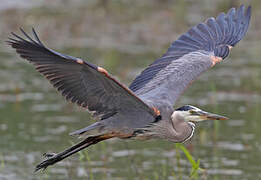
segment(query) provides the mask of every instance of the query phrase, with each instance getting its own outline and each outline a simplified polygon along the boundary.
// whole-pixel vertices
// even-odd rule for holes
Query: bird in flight
[[[185,142],[193,136],[196,122],[207,120],[223,120],[227,119],[226,117],[204,111],[193,106],[187,105],[174,109],[175,104],[180,96],[187,87],[193,81],[202,73],[224,60],[229,54],[231,50],[245,35],[249,25],[251,14],[251,9],[250,5],[246,10],[243,4],[238,9],[232,8],[226,13],[221,13],[215,18],[211,17],[204,22],[194,26],[172,43],[165,54],[151,64],[137,76],[128,88],[115,79],[103,68],[90,63],[82,59],[59,53],[45,46],[40,40],[34,29],[32,29],[33,38],[26,33],[23,29],[20,29],[24,37],[19,36],[15,33],[8,39],[7,43],[13,47],[20,56],[33,64],[37,71],[41,73],[67,100],[80,106],[87,109],[98,120],[89,126],[69,134],[79,136],[84,139],[77,144],[59,153],[44,153],[46,159],[36,166],[35,171],[46,168],[88,147],[89,146],[111,138],[130,139],[153,139],[151,138],[163,139],[174,142]]]

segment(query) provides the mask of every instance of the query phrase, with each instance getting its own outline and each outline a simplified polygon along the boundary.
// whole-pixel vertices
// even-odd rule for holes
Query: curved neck
[[[184,142],[190,138],[192,137],[194,130],[193,126],[189,124],[189,123],[184,120],[183,116],[181,116],[178,112],[174,112],[172,116],[171,115],[171,120],[170,120],[172,125],[171,134],[171,140],[175,142]]]
[[[167,119],[163,117],[164,119],[161,120],[151,126],[144,128],[141,129],[143,133],[139,136],[146,139],[155,138],[159,138],[167,140],[174,142],[184,142],[190,138],[192,137],[194,129],[192,125],[191,125],[187,122],[185,122],[183,118],[180,117],[174,112],[171,117]]]

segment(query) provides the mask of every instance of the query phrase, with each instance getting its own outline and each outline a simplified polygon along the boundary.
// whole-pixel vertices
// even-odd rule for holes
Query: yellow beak
[[[195,115],[197,115],[203,120],[227,120],[230,119],[224,116],[218,115],[216,114],[203,111],[197,111]]]

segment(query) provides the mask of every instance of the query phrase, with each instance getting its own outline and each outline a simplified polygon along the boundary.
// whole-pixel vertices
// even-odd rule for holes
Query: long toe
[[[44,153],[43,156],[48,159],[53,157],[57,155],[56,153]]]
[[[35,171],[36,172],[40,170],[41,169],[45,170],[49,165],[53,165],[54,164],[60,160],[60,156],[55,155],[51,155],[47,154],[44,156],[49,158],[43,161],[39,164],[36,166]]]

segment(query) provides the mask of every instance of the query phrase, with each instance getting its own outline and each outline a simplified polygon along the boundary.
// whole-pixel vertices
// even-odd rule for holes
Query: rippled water
[[[67,134],[72,131],[81,128],[94,121],[84,110],[72,104],[68,103],[53,89],[49,83],[28,64],[18,58],[12,50],[2,43],[0,50],[0,138],[0,180],[27,179],[132,179],[177,179],[189,179],[191,165],[182,153],[175,148],[175,144],[163,141],[148,141],[144,142],[129,140],[110,140],[91,147],[82,154],[78,154],[50,168],[46,172],[33,174],[34,166],[42,160],[41,155],[45,152],[59,152],[79,140]],[[255,17],[253,19],[252,25],[247,37],[233,50],[228,60],[206,73],[188,89],[177,105],[190,104],[197,106],[205,110],[228,116],[230,120],[217,123],[206,122],[198,124],[196,133],[192,140],[185,144],[195,159],[200,159],[200,166],[206,170],[200,173],[200,179],[261,179],[261,143],[260,139],[261,133],[260,129],[261,125],[261,70],[260,51],[261,47],[259,30],[255,25]],[[72,35],[76,43],[62,46],[63,42],[69,42],[69,37],[65,36],[56,43],[45,37],[51,33],[39,33],[51,47],[58,47],[59,51],[76,56],[87,57],[92,63],[101,64],[123,82],[128,84],[140,70],[161,54],[166,48],[160,46],[161,50],[152,50],[158,46],[146,41],[146,36],[132,43],[139,51],[128,50],[131,46],[118,47],[117,42],[105,41],[112,43],[112,47],[101,46],[99,42],[93,44],[91,40],[84,41],[77,41],[80,37],[85,38],[84,34],[76,34],[72,29]],[[30,11],[26,9],[22,15],[28,21],[24,22],[29,26],[35,23],[34,16],[39,16],[39,12]],[[139,24],[133,25],[131,20],[124,28],[124,21],[119,25],[125,31],[130,25],[132,31],[136,31],[135,27],[139,29]],[[10,10],[2,11],[1,14],[5,20],[11,17]],[[50,21],[56,21],[41,17],[42,29],[46,29],[46,19]],[[18,31],[11,27],[5,27],[6,31]],[[120,43],[129,42],[128,39],[117,39]],[[92,24],[94,30],[96,26],[89,18],[87,23]],[[163,41],[167,46],[168,42],[164,40],[170,37],[163,36]],[[259,17],[258,10],[254,10],[254,16]],[[104,39],[111,39],[105,35],[109,33],[105,29]],[[1,34],[1,39],[6,38],[6,32]],[[166,15],[165,18],[172,19],[172,15]],[[160,12],[155,18],[160,21]],[[55,22],[59,24],[64,24],[67,22]],[[144,40],[147,48],[139,48],[144,46]],[[162,6],[159,11],[165,12]],[[93,19],[97,15],[94,10]],[[137,42],[140,42],[141,46],[136,46]],[[69,32],[64,31],[61,36]],[[154,20],[147,19],[149,23]],[[113,20],[109,19],[110,22],[115,23]],[[94,31],[90,27],[90,32]],[[181,159],[178,158],[181,153]],[[18,24],[14,27],[22,25]]]

